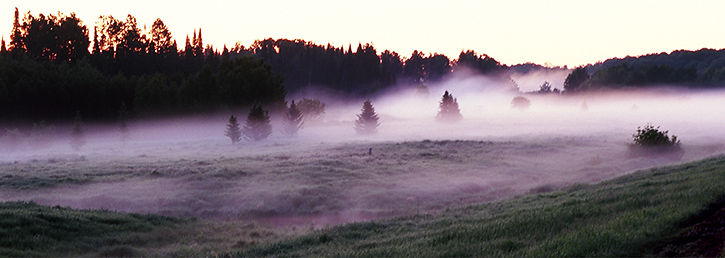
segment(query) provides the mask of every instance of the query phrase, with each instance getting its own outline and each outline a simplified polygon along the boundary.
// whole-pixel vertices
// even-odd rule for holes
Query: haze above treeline
[[[194,30],[191,37],[186,35],[182,45],[177,35],[172,35],[161,19],[157,19],[150,28],[140,28],[132,15],[120,19],[110,16],[101,16],[93,26],[87,25],[73,14],[20,14],[17,8],[8,44],[3,38],[0,59],[0,120],[26,122],[68,120],[79,112],[90,120],[111,120],[117,118],[120,106],[125,106],[136,115],[154,115],[183,114],[225,110],[260,103],[270,111],[281,110],[293,96],[311,96],[319,93],[350,98],[365,98],[394,89],[415,87],[425,84],[434,84],[464,70],[486,75],[502,84],[511,84],[513,75],[523,75],[554,70],[568,70],[568,67],[547,67],[530,63],[511,66],[503,65],[490,56],[470,50],[462,51],[456,59],[440,54],[415,51],[407,58],[388,50],[380,52],[371,44],[342,47],[320,45],[300,39],[259,39],[247,47],[240,44],[218,48],[204,44],[202,30]],[[541,93],[561,94],[615,88],[668,86],[703,87],[722,87],[725,83],[725,50],[702,49],[697,51],[679,51],[609,60],[575,69],[561,85],[546,85],[546,76],[535,77],[542,82]]]

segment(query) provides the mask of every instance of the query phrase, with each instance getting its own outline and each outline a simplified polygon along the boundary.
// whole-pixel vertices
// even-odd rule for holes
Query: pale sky
[[[309,0],[248,1],[228,0],[163,1],[141,0],[107,1],[95,0],[3,0],[0,6],[0,32],[8,42],[15,6],[19,8],[21,16],[30,10],[34,15],[60,12],[67,14],[74,12],[91,30],[99,15],[111,15],[123,21],[128,13],[136,17],[140,27],[151,25],[156,18],[161,18],[170,29],[178,44],[182,46],[187,34],[191,37],[194,28],[202,28],[204,43],[219,49],[225,44],[231,48],[237,41],[248,47],[255,39],[272,38],[302,39],[324,45],[343,46],[372,43],[379,53],[387,49],[408,57],[414,49],[427,53],[438,52],[455,59],[462,50],[471,49],[480,54],[487,54],[502,63],[511,65],[528,62],[541,64],[577,66],[611,58],[672,51],[680,49],[725,48],[725,22],[723,16],[725,1],[629,0],[588,1],[584,0],[514,1],[432,1],[420,0],[414,1],[372,0],[365,1]]]

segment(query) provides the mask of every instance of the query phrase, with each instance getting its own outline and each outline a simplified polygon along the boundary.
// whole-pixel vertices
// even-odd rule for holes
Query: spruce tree
[[[449,123],[454,122],[458,122],[463,119],[461,113],[460,115],[460,110],[456,99],[446,90],[439,105],[440,109],[437,116],[437,120],[440,122]]]
[[[118,121],[119,130],[120,136],[124,146],[125,146],[126,143],[130,135],[128,125],[128,118],[129,114],[126,107],[125,103],[122,103],[119,110]]]
[[[249,113],[245,124],[242,130],[242,134],[246,139],[251,140],[258,141],[266,139],[272,132],[271,122],[267,112],[259,104],[255,104]]]
[[[303,123],[303,116],[301,112],[297,107],[297,106],[293,100],[289,107],[286,111],[284,115],[284,125],[283,132],[286,136],[291,137],[295,136],[302,127]]]
[[[378,117],[370,100],[369,99],[365,101],[361,110],[361,114],[357,115],[358,118],[355,123],[355,129],[358,134],[362,135],[366,135],[373,134],[377,133],[377,128],[379,125],[378,121]]]
[[[17,7],[15,7],[13,26],[12,31],[10,37],[11,42],[10,43],[10,47],[12,51],[17,52],[21,51],[23,48],[22,37],[21,26],[19,18],[19,11]]]
[[[240,141],[242,136],[242,134],[239,125],[235,116],[231,115],[227,124],[227,128],[225,134],[225,135],[231,139],[233,145],[234,144]]]
[[[71,134],[71,141],[70,143],[72,148],[77,151],[85,144],[84,133],[82,119],[80,113],[80,111],[77,111],[74,121],[74,122]]]

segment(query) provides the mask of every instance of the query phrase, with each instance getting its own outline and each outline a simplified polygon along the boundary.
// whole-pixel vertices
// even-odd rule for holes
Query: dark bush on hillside
[[[658,126],[656,127],[649,123],[644,126],[644,128],[638,127],[636,133],[632,135],[633,137],[633,142],[629,145],[628,156],[632,157],[651,156],[660,156],[664,155],[673,158],[681,158],[684,152],[681,147],[680,141],[673,135],[672,137],[668,136],[668,131],[661,131]]]

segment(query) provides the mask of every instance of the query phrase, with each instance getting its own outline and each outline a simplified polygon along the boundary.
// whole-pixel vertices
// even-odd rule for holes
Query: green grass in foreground
[[[0,202],[0,257],[135,257],[139,256],[152,257],[196,257],[213,256],[219,252],[228,252],[234,248],[246,247],[277,240],[291,233],[241,221],[202,221],[194,219],[184,219],[148,214],[128,214],[102,210],[77,210],[68,208],[43,206],[30,202]]]
[[[641,171],[595,185],[576,185],[560,191],[526,196],[511,200],[452,210],[436,215],[423,215],[344,225],[318,231],[304,236],[238,252],[235,256],[350,257],[485,257],[491,256],[530,257],[550,256],[559,257],[587,257],[642,256],[653,255],[660,246],[678,235],[685,228],[703,219],[702,215],[712,209],[716,203],[722,204],[725,199],[725,158],[721,157],[687,164]]]
[[[105,248],[116,248],[116,254],[133,254],[133,249],[127,246],[143,244],[144,240],[139,234],[150,232],[157,229],[184,223],[181,219],[153,215],[125,214],[101,210],[95,211],[84,211],[58,207],[48,207],[26,202],[10,202],[0,204],[0,256],[36,256],[77,255],[100,251]]]

